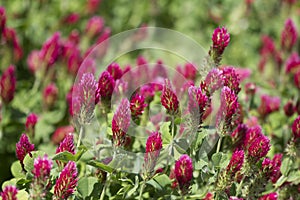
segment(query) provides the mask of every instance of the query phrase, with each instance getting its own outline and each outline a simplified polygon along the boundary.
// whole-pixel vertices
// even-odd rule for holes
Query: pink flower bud
[[[230,177],[234,177],[237,172],[240,171],[243,165],[244,161],[244,151],[242,150],[236,150],[232,155],[231,159],[226,169],[227,173]]]
[[[212,36],[213,48],[217,50],[218,53],[222,54],[225,49],[228,45],[230,40],[230,35],[225,27],[219,27],[215,29]]]
[[[98,8],[100,3],[101,3],[101,0],[88,0],[87,3],[86,8],[88,13],[92,14],[92,13],[96,12]]]
[[[183,194],[186,194],[189,190],[190,183],[193,177],[193,167],[192,160],[188,155],[184,154],[176,161],[175,166],[174,172],[175,172],[176,179],[178,183],[180,189]]]
[[[254,140],[250,145],[248,149],[248,156],[255,162],[256,162],[260,159],[266,156],[270,148],[270,141],[267,136],[262,135]]]
[[[53,164],[51,159],[48,159],[48,157],[46,154],[43,158],[39,157],[34,160],[34,168],[32,172],[38,184],[42,184],[44,187],[46,183],[47,185],[47,180],[48,180],[50,176],[50,172]]]
[[[280,104],[280,98],[278,97],[273,97],[266,95],[262,95],[261,98],[261,103],[258,109],[258,111],[260,114],[262,118],[264,118],[271,113],[279,110]]]
[[[56,150],[56,154],[62,152],[67,151],[74,155],[75,153],[75,149],[73,135],[70,131],[69,134],[68,132],[62,142],[60,142],[59,146]]]
[[[60,54],[61,49],[60,38],[60,34],[59,32],[55,32],[51,37],[47,39],[45,43],[44,43],[40,52],[40,57],[43,62],[48,66],[50,66],[54,64],[58,58]]]
[[[58,144],[62,141],[63,141],[65,137],[69,134],[74,132],[75,130],[73,126],[69,125],[70,126],[66,126],[58,127],[53,134],[51,138],[51,139],[54,144]]]
[[[297,88],[300,89],[300,69],[294,76],[294,83]]]
[[[101,75],[98,82],[98,86],[96,94],[96,102],[100,100],[99,99],[100,97],[102,101],[105,100],[110,101],[111,97],[112,94],[114,90],[115,84],[114,78],[111,76],[109,72],[105,71],[101,74]]]
[[[35,126],[38,121],[38,116],[34,113],[32,113],[28,115],[26,119],[25,128],[26,126],[26,131],[32,135],[33,137],[34,135],[35,130]]]
[[[179,102],[177,97],[175,93],[173,92],[171,88],[170,82],[169,80],[165,80],[165,85],[164,85],[161,97],[161,102],[163,106],[164,106],[167,111],[168,114],[173,115],[177,114],[179,110],[178,111],[179,106]]]
[[[294,121],[292,125],[292,132],[294,136],[295,139],[300,138],[300,114]]]
[[[23,169],[24,169],[23,162],[24,159],[27,154],[30,154],[31,156],[31,151],[34,151],[34,144],[31,144],[27,135],[23,133],[20,138],[19,142],[17,143],[16,144],[16,155],[19,160],[21,164]]]
[[[18,190],[15,186],[8,185],[10,186],[6,186],[1,193],[2,200],[17,200],[17,196]]]
[[[244,142],[244,146],[246,149],[252,144],[255,139],[262,136],[263,135],[261,127],[258,125],[251,127],[247,130]]]
[[[278,198],[278,194],[275,192],[271,193],[270,193],[263,196],[258,199],[260,200],[277,200]]]
[[[286,116],[290,117],[291,116],[295,113],[295,105],[294,107],[293,102],[294,101],[290,100],[284,105],[284,111]]]
[[[200,87],[190,86],[188,90],[188,95],[189,99],[188,104],[188,108],[189,112],[197,122],[199,126],[202,122],[204,113],[207,108],[209,102],[209,98],[206,95],[204,90]]]
[[[137,94],[135,94],[131,99],[130,104],[131,116],[134,118],[136,118],[143,114],[145,106],[146,108],[147,106],[147,104],[145,102],[145,97],[141,95]]]
[[[260,51],[260,54],[263,55],[271,54],[271,55],[275,52],[276,48],[275,50],[275,45],[273,39],[270,37],[266,35],[263,35],[261,38],[263,45]]]
[[[155,94],[155,87],[154,89],[153,84],[145,84],[147,85],[143,85],[140,89],[140,93],[139,91],[140,95],[141,95],[145,97],[146,102],[148,102],[152,101]]]
[[[4,29],[5,29],[6,23],[6,12],[4,7],[0,6],[0,34],[1,36]]]
[[[295,74],[296,72],[300,71],[300,59],[299,55],[295,52],[294,53],[293,52],[287,60],[286,63],[286,71],[287,73],[291,73]]]
[[[54,188],[54,195],[53,197],[55,200],[66,199],[73,194],[75,187],[76,189],[78,179],[77,178],[77,173],[76,163],[72,161],[69,161],[64,168],[60,174],[59,177],[56,181]]]
[[[130,123],[130,118],[131,114],[130,109],[130,104],[128,100],[126,99],[122,99],[113,117],[112,122],[113,142],[115,146],[123,146],[125,142],[126,137],[126,133],[128,130]]]
[[[79,30],[74,29],[74,31],[73,29],[69,35],[68,40],[69,41],[75,43],[73,44],[78,44],[80,40],[80,35],[78,31]]]
[[[160,150],[162,149],[162,141],[161,134],[158,132],[153,132],[148,138],[146,144],[146,150],[144,158],[144,167],[147,172],[151,172],[153,171],[156,164],[156,162],[160,154]]]
[[[276,183],[279,178],[281,175],[280,169],[282,160],[282,154],[275,154],[273,159],[271,161],[269,158],[265,158],[262,163],[262,168],[266,176],[271,179],[272,183]]]
[[[233,91],[234,91],[236,95],[240,92],[241,89],[239,85],[240,83],[240,79],[236,71],[233,67],[226,67],[222,69],[222,75],[224,79],[224,86],[230,87],[229,88]]]
[[[86,26],[86,29],[85,30],[88,36],[91,37],[91,38],[96,36],[99,35],[102,30],[104,26],[104,21],[101,17],[97,16],[93,16],[95,17],[90,18]]]
[[[282,49],[287,51],[291,51],[292,47],[296,44],[297,38],[298,36],[297,29],[293,21],[290,18],[285,21],[285,25],[284,29],[281,34],[281,45]]]
[[[213,68],[207,75],[205,79],[205,82],[208,89],[210,95],[214,93],[216,90],[220,89],[223,84],[223,80],[224,82],[222,75],[222,71],[216,68]]]
[[[107,68],[107,70],[114,79],[115,80],[119,79],[121,78],[123,74],[121,69],[119,65],[120,64],[115,63],[110,64]]]
[[[52,108],[54,105],[58,97],[58,89],[54,83],[51,83],[45,87],[43,91],[43,100],[44,106],[48,109]]]
[[[72,13],[68,15],[63,19],[63,21],[64,23],[69,24],[74,24],[79,21],[80,15],[77,13]]]
[[[29,55],[27,59],[27,63],[29,70],[33,73],[34,73],[40,68],[41,64],[40,52],[36,50],[33,50]]]
[[[2,101],[7,104],[11,102],[13,100],[16,87],[16,86],[15,67],[12,65],[10,65],[3,73],[1,77],[0,78],[0,90]]]

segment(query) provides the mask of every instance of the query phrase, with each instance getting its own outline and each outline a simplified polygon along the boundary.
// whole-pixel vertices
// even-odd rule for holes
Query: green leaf
[[[289,157],[287,157],[283,159],[282,164],[280,168],[281,173],[286,176],[288,175],[289,171],[291,168],[291,166],[293,163],[292,159]]]
[[[288,178],[282,175],[277,181],[275,184],[275,188],[277,188],[281,186],[287,179]]]
[[[158,190],[162,190],[162,187],[154,180],[152,179],[146,182],[146,183],[153,186],[154,188]]]
[[[101,162],[93,160],[91,160],[87,162],[87,164],[93,166],[97,168],[99,168],[107,172],[111,173],[115,170],[113,168],[109,166],[104,164]]]
[[[161,174],[163,175],[159,175],[154,178],[154,179],[157,183],[163,187],[165,187],[167,185],[171,184],[171,180],[170,179],[166,174]]]
[[[139,180],[138,176],[135,176],[135,183],[134,187],[127,192],[126,198],[130,197],[135,193],[139,186]]]
[[[65,162],[72,161],[76,161],[75,155],[74,155],[71,153],[67,151],[63,151],[65,152],[61,152],[55,155],[54,155],[52,159],[55,160],[57,160]]]
[[[98,179],[94,177],[81,177],[83,178],[79,179],[77,188],[79,193],[81,194],[83,198],[89,197],[92,192],[94,188],[94,186],[98,181]]]
[[[25,173],[24,175],[22,167],[19,161],[15,161],[11,166],[11,171],[12,175],[16,178],[25,178]]]
[[[32,155],[31,157],[28,153],[25,157],[23,161],[25,170],[28,172],[31,172],[33,170],[34,166],[34,162],[35,158],[39,157],[43,157],[45,154],[45,152],[39,151],[35,151],[31,152],[31,154]]]
[[[165,122],[161,125],[160,130],[160,131],[162,134],[163,145],[169,145],[171,141],[172,137],[170,134],[170,130],[169,125],[170,127],[171,122]]]
[[[290,182],[294,183],[295,184],[299,184],[300,182],[300,171],[298,170],[294,171],[291,171],[288,176],[287,181]]]
[[[212,159],[213,165],[216,167],[221,168],[226,167],[227,161],[227,155],[221,152],[220,152],[213,154]]]
[[[29,195],[25,190],[24,188],[23,190],[19,190],[17,194],[18,195],[16,195],[18,200],[28,200],[29,199]]]

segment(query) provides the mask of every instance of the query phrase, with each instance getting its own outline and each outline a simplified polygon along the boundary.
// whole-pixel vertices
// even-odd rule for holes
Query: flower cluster
[[[31,155],[31,152],[34,151],[34,144],[31,144],[27,135],[23,133],[20,138],[19,142],[16,145],[16,155],[20,162],[22,166],[23,170],[25,170],[24,167],[23,161],[25,157],[27,154]]]
[[[25,128],[26,126],[26,132],[31,135],[34,136],[35,130],[34,131],[35,127],[35,126],[38,121],[38,116],[34,113],[32,113],[28,115],[26,119]]]
[[[222,58],[222,55],[225,49],[228,45],[230,41],[230,35],[226,28],[224,27],[219,27],[215,29],[212,35],[212,40],[213,44],[211,48],[209,53],[213,60],[217,66],[219,65]]]
[[[178,183],[178,185],[182,193],[185,194],[189,191],[189,187],[192,179],[193,177],[193,165],[192,160],[188,155],[184,154],[176,161],[174,171],[176,179]]]
[[[262,163],[262,168],[267,177],[270,177],[270,179],[274,184],[278,180],[281,174],[280,170],[282,158],[282,154],[275,154],[272,160],[268,159],[270,158],[265,158]]]
[[[17,200],[18,189],[14,186],[8,185],[10,186],[6,186],[1,193],[2,200]]]
[[[163,106],[164,106],[167,111],[168,114],[172,115],[176,115],[179,111],[179,102],[177,97],[175,93],[171,88],[170,81],[166,80],[165,81],[165,85],[164,85],[161,97],[161,102]]]
[[[1,77],[0,78],[0,92],[2,101],[7,104],[13,100],[16,87],[16,86],[15,67],[12,65],[10,65],[3,73]]]

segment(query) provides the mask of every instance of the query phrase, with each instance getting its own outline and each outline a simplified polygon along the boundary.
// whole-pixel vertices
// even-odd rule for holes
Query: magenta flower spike
[[[213,44],[209,53],[211,56],[216,65],[218,66],[220,63],[222,55],[225,49],[228,45],[230,41],[230,35],[226,28],[224,27],[219,27],[215,29],[212,35],[212,40]]]
[[[293,115],[294,114],[296,110],[294,104],[293,106],[293,102],[294,101],[290,100],[284,105],[283,109],[284,108],[285,115],[289,117]]]
[[[43,102],[46,109],[50,109],[54,106],[56,101],[58,97],[58,91],[59,93],[57,86],[56,87],[55,83],[51,83],[45,87],[43,91]]]
[[[122,146],[125,144],[126,138],[126,133],[128,130],[130,123],[131,112],[130,111],[130,104],[128,100],[126,99],[122,99],[113,117],[112,122],[113,142],[114,145],[118,147],[118,146]]]
[[[118,63],[114,63],[110,64],[107,68],[107,70],[114,79],[115,80],[119,79],[121,78],[123,74],[121,69]]]
[[[147,172],[151,173],[154,169],[156,164],[156,162],[160,154],[160,150],[162,149],[162,141],[161,134],[158,132],[153,132],[148,138],[146,144],[146,150],[144,158],[144,167],[146,171]]]
[[[300,114],[294,121],[292,125],[292,132],[295,139],[296,139],[300,138]]]
[[[2,33],[4,30],[6,26],[6,12],[4,7],[0,6],[0,35],[2,35]]]
[[[248,149],[248,155],[251,160],[255,162],[256,162],[260,159],[266,156],[268,152],[270,149],[270,141],[268,137],[263,135],[254,140],[250,145]]]
[[[300,69],[294,76],[294,84],[299,90],[300,88]]]
[[[74,141],[74,137],[72,133],[68,133],[65,137],[61,143],[60,141],[60,143],[56,150],[56,154],[66,151],[71,153],[71,154],[75,155],[75,148]],[[58,166],[65,166],[65,163],[62,162],[57,160],[56,162]]]
[[[260,126],[257,125],[249,128],[248,129],[246,133],[244,141],[244,146],[246,150],[253,142],[256,138],[263,136],[262,130]]]
[[[189,187],[192,179],[193,177],[193,167],[192,160],[188,155],[184,154],[176,161],[175,166],[174,173],[180,189],[183,194],[185,194],[189,191]]]
[[[231,134],[232,142],[233,140],[234,146],[235,144],[237,148],[241,148],[242,142],[244,142],[244,140],[246,136],[247,130],[248,132],[248,127],[247,125],[242,123],[243,124],[239,124],[234,130]]]
[[[220,107],[218,111],[216,122],[217,125],[220,129],[220,133],[223,134],[227,132],[228,131],[232,130],[233,126],[234,119],[237,112],[239,108],[238,98],[234,92],[229,87],[225,86],[224,86],[221,92],[221,103]]]
[[[56,181],[54,188],[54,194],[53,198],[56,200],[59,200],[66,199],[73,194],[78,182],[77,175],[78,171],[77,173],[76,163],[72,161],[69,161],[64,168],[60,174],[58,179]]]
[[[137,94],[136,94],[131,98],[130,103],[131,116],[134,118],[138,118],[141,115],[143,114],[145,107],[147,107],[147,103],[145,103],[145,97],[141,95]]]
[[[261,103],[258,109],[258,111],[263,119],[271,113],[279,110],[280,104],[280,98],[278,97],[273,97],[266,95],[262,95],[261,98]]]
[[[61,49],[60,38],[61,37],[59,32],[55,32],[51,37],[47,39],[48,40],[44,43],[40,52],[40,57],[46,66],[50,66],[54,64],[58,58],[61,52],[60,53]]]
[[[179,106],[179,102],[177,97],[175,93],[171,88],[170,82],[169,80],[165,80],[165,85],[164,85],[161,97],[161,102],[163,106],[164,106],[167,111],[168,114],[172,115],[176,115],[178,112]]]
[[[201,125],[203,118],[204,113],[206,110],[209,102],[209,98],[206,95],[205,91],[200,87],[190,86],[188,90],[188,95],[189,99],[188,104],[188,108],[189,112],[196,121],[197,125]]]
[[[230,87],[229,88],[233,91],[234,91],[236,95],[240,92],[241,89],[239,85],[240,85],[240,80],[239,76],[236,72],[236,70],[232,67],[226,67],[222,69],[222,74],[224,82],[224,86]]]
[[[32,50],[27,59],[27,64],[29,69],[33,74],[38,70],[40,69],[41,63],[42,62],[40,56],[40,52],[37,50]]]
[[[26,132],[27,132],[33,136],[34,136],[34,132],[35,126],[38,121],[38,116],[34,113],[32,113],[28,115],[26,119],[25,128],[26,126]]]
[[[39,157],[34,160],[34,168],[32,172],[34,176],[34,178],[37,182],[37,184],[40,184],[44,186],[47,184],[47,180],[48,180],[50,176],[50,172],[52,168],[53,164],[51,159],[49,159],[47,155],[44,155],[44,157]]]
[[[236,173],[240,171],[243,165],[244,161],[244,151],[242,150],[236,150],[232,155],[231,159],[226,169],[227,173],[230,177],[234,177],[236,174]]]
[[[276,183],[279,178],[281,175],[280,169],[282,161],[282,154],[275,154],[272,160],[268,159],[270,158],[265,158],[262,163],[262,167],[264,174],[265,172],[266,177],[271,178],[269,179],[273,182],[271,183]]]
[[[296,26],[295,25],[293,21],[290,18],[286,20],[285,23],[284,29],[281,34],[281,47],[282,49],[287,51],[291,51],[291,50],[295,44],[296,44],[298,35]]]
[[[277,200],[278,198],[278,194],[275,192],[271,193],[270,193],[263,196],[258,199],[260,200]]]
[[[10,65],[3,73],[1,77],[0,78],[0,91],[1,97],[3,102],[7,104],[11,102],[13,100],[16,87],[16,83],[15,68],[13,65]]]
[[[286,64],[285,70],[287,73],[291,73],[295,74],[296,72],[300,71],[300,58],[298,54],[298,53],[295,52],[290,55],[290,56],[287,60],[285,66]]]
[[[86,26],[86,29],[85,30],[88,36],[91,37],[91,38],[96,36],[100,34],[104,26],[104,21],[101,17],[97,16],[93,16],[95,17],[90,18]]]
[[[17,196],[18,190],[15,186],[8,185],[10,186],[6,186],[1,193],[2,200],[17,200]]]
[[[222,87],[224,80],[223,81],[222,71],[216,68],[213,68],[207,75],[205,79],[205,82],[206,86],[208,89],[209,94],[212,95],[214,92]]]
[[[34,144],[31,144],[27,135],[23,133],[20,138],[19,142],[16,145],[16,155],[19,160],[21,164],[23,169],[24,169],[24,166],[23,161],[25,157],[28,153],[31,155],[30,152],[33,151],[34,151]]]
[[[112,94],[114,90],[115,84],[114,78],[112,77],[108,71],[104,71],[101,75],[98,82],[98,87],[96,93],[96,103],[98,102],[101,97],[101,101],[110,101]]]

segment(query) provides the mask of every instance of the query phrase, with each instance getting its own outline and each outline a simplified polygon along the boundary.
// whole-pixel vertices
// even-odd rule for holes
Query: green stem
[[[145,184],[145,179],[142,183],[139,194],[139,198],[137,199],[142,200],[143,199],[142,196],[144,189],[146,185]]]
[[[77,148],[80,146],[81,140],[83,133],[83,126],[80,126],[79,136],[78,137]]]
[[[223,137],[224,136],[220,136],[219,140],[218,141],[216,152],[217,154],[220,150],[222,141]]]
[[[106,181],[102,190],[101,195],[99,200],[103,200],[105,196],[105,193],[107,186],[108,181]]]
[[[171,132],[172,138],[173,140],[175,133],[175,121],[174,123],[175,119],[174,115],[172,115],[171,124],[172,122],[172,128]]]
[[[3,107],[1,108],[0,109],[0,141],[2,139],[3,135],[3,125],[2,124],[3,116],[5,116],[5,104],[1,102],[1,98],[0,101],[0,107]]]

